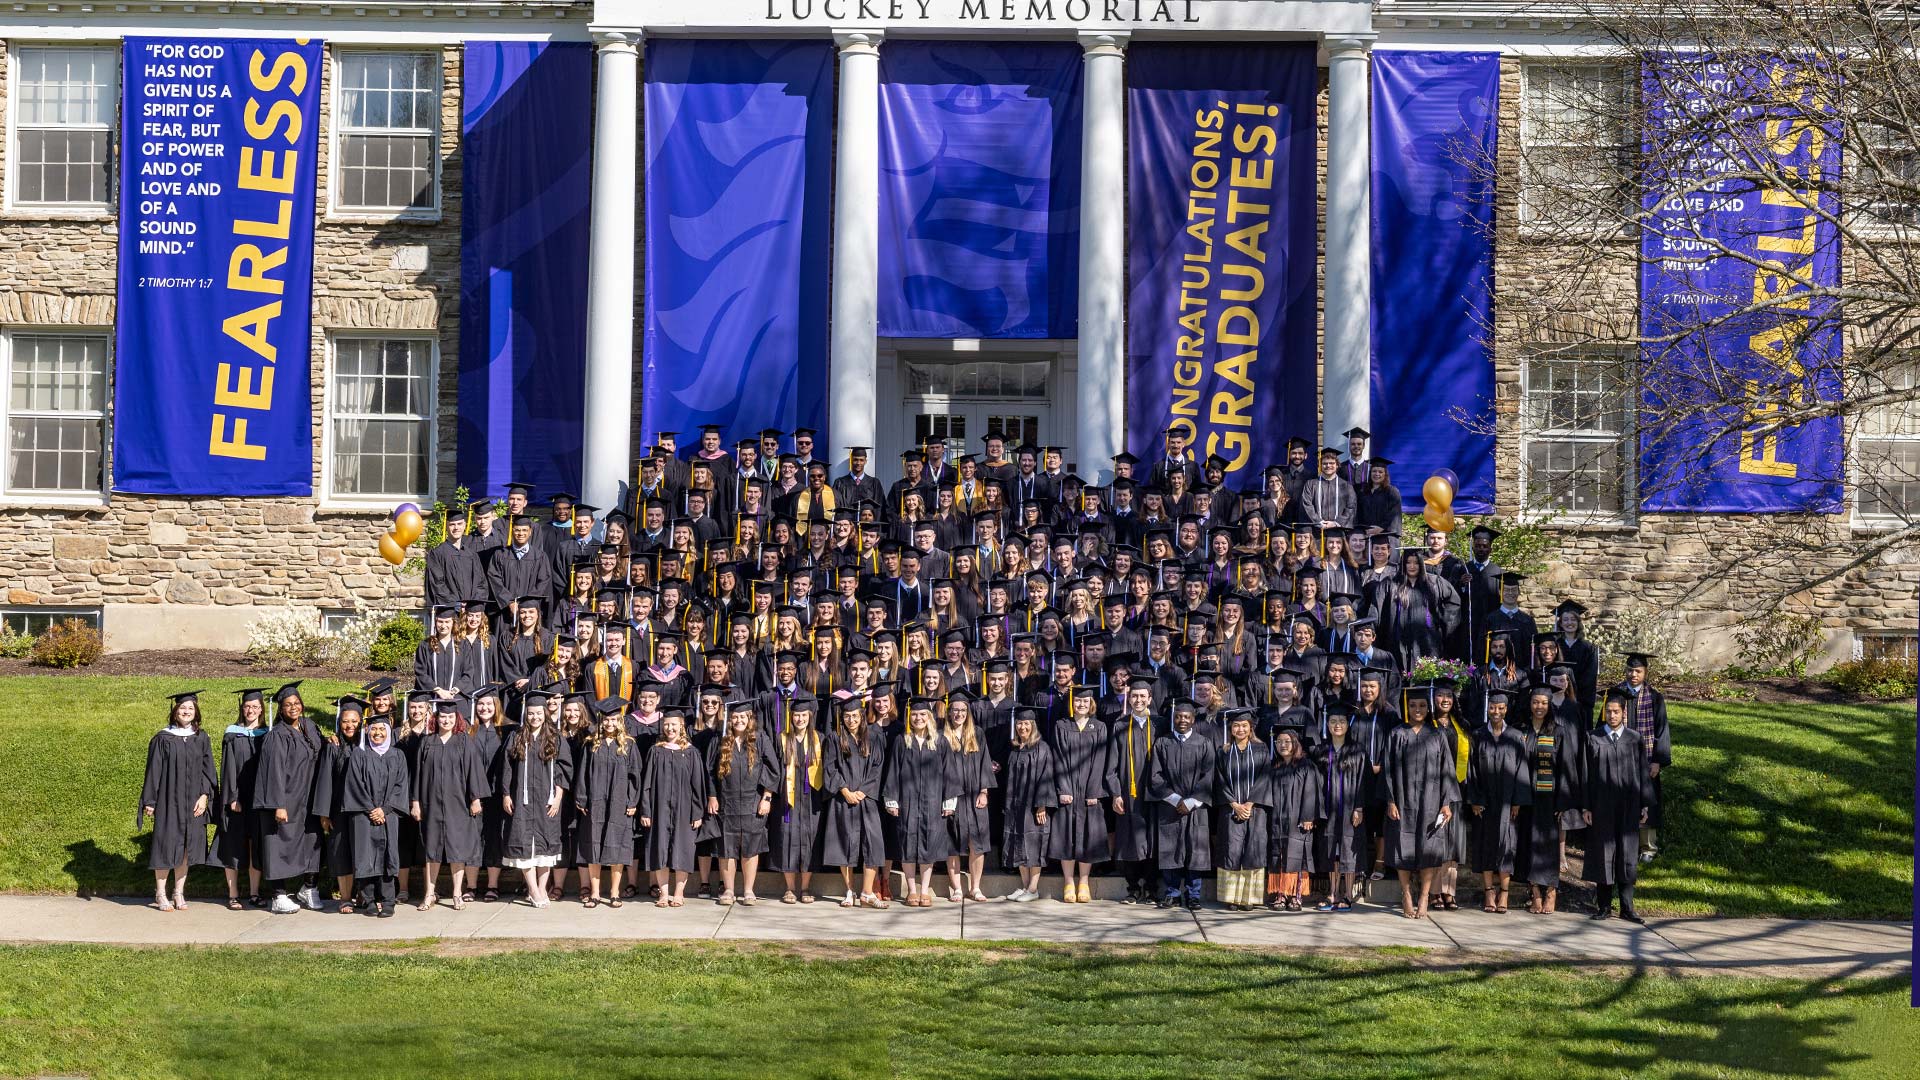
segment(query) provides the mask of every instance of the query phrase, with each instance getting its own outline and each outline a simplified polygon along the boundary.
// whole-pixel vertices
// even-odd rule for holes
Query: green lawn
[[[1912,705],[1674,704],[1675,763],[1664,782],[1671,809],[1662,857],[1643,874],[1639,906],[1651,913],[1891,918],[1911,915],[1915,724]],[[132,820],[147,741],[166,713],[162,694],[182,687],[178,680],[151,677],[0,677],[0,891],[144,894],[151,887]],[[250,680],[203,680],[216,732],[227,723],[232,690]],[[348,689],[345,683],[315,682],[306,687],[317,712],[330,719],[322,698]],[[201,871],[197,886],[209,895],[222,889],[215,871]]]
[[[457,957],[424,943],[387,948],[151,949],[43,947],[0,950],[0,1068],[10,1075],[71,1074],[118,1077],[523,1075],[1113,1078],[1324,1076],[1429,1078],[1439,1057],[1484,1077],[1909,1077],[1920,1038],[1901,980],[1809,982],[1635,974],[1552,965],[1426,965],[1397,958],[1284,957],[1207,947],[1115,949],[669,945],[552,949]]]

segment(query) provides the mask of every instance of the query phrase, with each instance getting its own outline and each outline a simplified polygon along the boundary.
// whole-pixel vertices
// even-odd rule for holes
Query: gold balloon
[[[391,532],[383,535],[380,539],[378,545],[379,552],[385,560],[394,565],[399,565],[405,562],[406,556],[404,549]]]
[[[1430,510],[1449,511],[1454,494],[1452,487],[1443,477],[1433,476],[1428,479],[1423,486],[1422,492]]]
[[[1450,510],[1436,508],[1430,505],[1423,513],[1423,517],[1429,528],[1435,531],[1449,534],[1455,529],[1456,521]]]
[[[395,519],[392,534],[403,549],[415,542],[423,535],[425,524],[423,518],[417,511],[409,510],[401,512]]]

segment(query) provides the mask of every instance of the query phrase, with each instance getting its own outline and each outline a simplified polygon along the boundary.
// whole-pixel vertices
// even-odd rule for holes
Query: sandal
[[[711,899],[713,895],[710,883],[702,882],[698,891],[698,899]]]
[[[239,911],[245,909],[242,901],[236,896],[227,898],[226,905],[229,910]]]
[[[1330,898],[1316,905],[1315,910],[1321,912],[1327,912],[1335,909],[1335,902]]]
[[[786,890],[780,899],[781,904],[792,905],[798,902],[794,890]]]
[[[860,906],[871,909],[880,910],[885,909],[890,906],[890,902],[880,898],[874,893],[863,893],[858,901]]]
[[[947,898],[949,902],[958,903],[962,898],[962,894],[960,888],[951,888]]]
[[[622,907],[624,902],[621,898],[616,897],[608,900],[607,905],[609,908],[618,909]]]
[[[422,911],[428,911],[437,905],[438,899],[437,894],[430,892],[424,896],[422,900],[417,906],[417,910]]]
[[[455,896],[451,904],[452,909],[456,911],[463,910],[468,902],[467,898],[463,896]]]
[[[803,905],[812,904],[816,902],[816,898],[814,894],[809,891],[803,890],[799,895],[799,903]]]
[[[662,896],[654,899],[654,907],[663,909],[669,906],[668,898]]]
[[[482,902],[489,903],[496,902],[499,898],[499,891],[493,887],[488,887],[484,892],[481,897]]]
[[[758,898],[753,892],[747,892],[739,897],[738,903],[744,906],[754,906],[757,902]]]
[[[601,902],[598,897],[586,897],[581,902],[581,906],[585,909],[591,909],[597,907]]]
[[[855,895],[850,892],[843,897],[838,906],[842,908],[853,908],[858,906],[860,901]]]
[[[251,894],[248,898],[248,903],[255,908],[261,908],[265,906],[266,902],[261,895],[257,894]]]
[[[668,898],[668,906],[671,908],[679,908],[684,906],[683,901],[679,899]]]
[[[1352,910],[1352,902],[1343,898],[1335,903],[1335,910],[1344,912]]]
[[[356,913],[354,904],[350,901],[342,901],[336,912],[343,915],[351,915]]]
[[[172,904],[169,898],[164,895],[157,895],[152,904],[153,907],[162,912],[169,912],[173,910]]]
[[[1496,908],[1491,899],[1486,899],[1483,903],[1482,909],[1484,913],[1495,913]]]
[[[986,902],[988,898],[981,889],[977,887],[973,889],[968,898],[975,902]]]
[[[736,902],[735,894],[730,890],[722,893],[718,898],[717,903],[721,906],[733,906]]]
[[[467,890],[460,893],[459,902],[463,904],[475,902],[475,895],[472,890]]]

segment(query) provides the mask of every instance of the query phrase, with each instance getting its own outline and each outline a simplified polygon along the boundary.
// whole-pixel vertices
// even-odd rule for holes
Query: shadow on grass
[[[122,854],[105,850],[92,838],[67,844],[68,860],[63,868],[76,884],[76,894],[82,897],[142,895],[153,888],[152,872],[144,866],[151,843],[151,833],[131,838],[136,847],[136,857],[130,858]],[[213,879],[209,875],[221,875],[220,869],[194,868],[188,877],[196,894],[207,892]],[[223,876],[220,882],[221,895],[225,895]]]

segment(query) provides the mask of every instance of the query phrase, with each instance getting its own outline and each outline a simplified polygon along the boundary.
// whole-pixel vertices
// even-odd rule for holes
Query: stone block
[[[34,592],[25,589],[13,588],[8,590],[7,599],[9,604],[21,604],[30,605],[39,603],[39,596]]]
[[[176,547],[188,545],[188,530],[183,526],[170,523],[157,523],[149,526],[148,539],[152,545],[164,547]]]
[[[264,524],[271,526],[278,525],[300,525],[313,523],[314,517],[314,508],[313,504],[295,503],[269,503],[264,508]]]
[[[177,574],[169,581],[165,594],[168,602],[182,604],[206,604],[211,597],[207,588],[186,574]]]
[[[233,605],[248,604],[252,602],[253,598],[249,593],[242,589],[231,587],[222,587],[213,591],[213,599],[215,603],[222,605]]]
[[[109,545],[106,537],[78,535],[56,535],[53,542],[54,556],[56,560],[88,560],[109,558]]]

